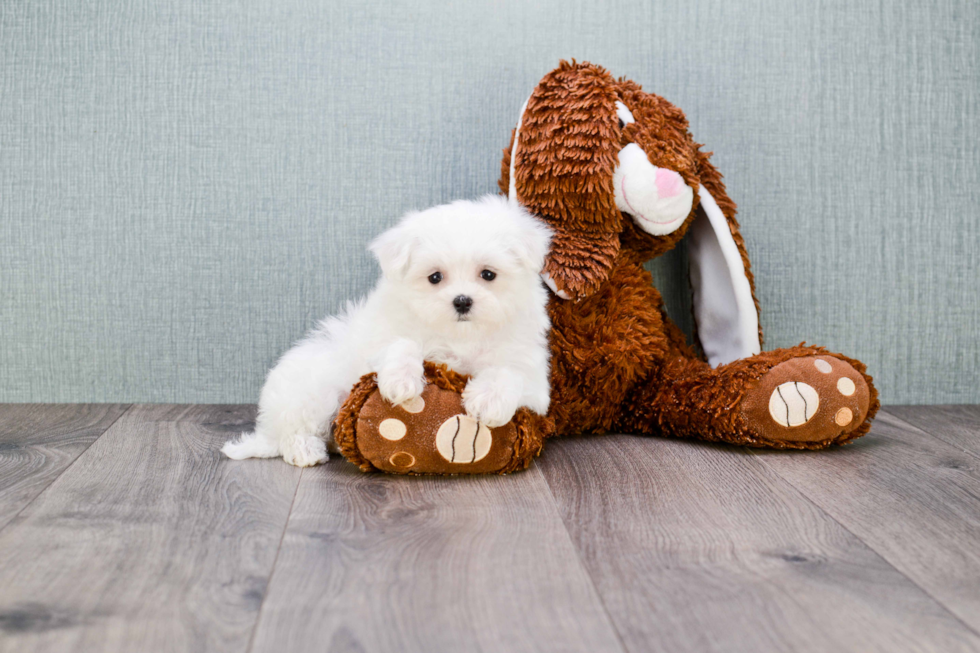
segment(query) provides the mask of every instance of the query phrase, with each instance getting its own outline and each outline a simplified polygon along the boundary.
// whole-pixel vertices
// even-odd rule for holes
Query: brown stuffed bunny
[[[557,231],[544,273],[552,291],[552,416],[557,434],[617,431],[697,438],[757,446],[815,449],[845,443],[866,433],[879,404],[876,391],[862,363],[818,347],[801,346],[760,353],[761,333],[750,265],[732,203],[717,171],[690,134],[684,112],[630,81],[616,80],[599,66],[564,62],[540,81],[525,106],[502,163],[501,188]],[[642,263],[673,248],[688,231],[695,319],[704,360],[696,354],[664,311],[663,303]]]
[[[520,413],[513,425],[484,436],[487,462],[480,465],[436,455],[438,432],[460,429],[458,391],[466,378],[455,378],[456,386],[437,379],[446,372],[427,366],[431,391],[441,393],[403,446],[412,452],[373,447],[380,423],[400,410],[378,399],[372,376],[362,379],[339,414],[335,433],[343,454],[363,468],[406,473],[477,473],[513,471],[527,466],[546,435],[612,431],[694,438],[776,448],[816,449],[847,442],[866,433],[880,403],[863,363],[817,347],[800,346],[761,353],[761,333],[749,259],[721,176],[691,136],[683,111],[592,64],[564,62],[541,80],[524,107],[502,162],[500,189],[549,224],[555,235],[542,277],[551,289],[552,400],[548,420]],[[704,358],[698,355],[665,312],[663,301],[643,263],[675,247],[687,233],[697,335]]]

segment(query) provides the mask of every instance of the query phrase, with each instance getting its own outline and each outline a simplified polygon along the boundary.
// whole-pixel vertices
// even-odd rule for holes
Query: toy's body
[[[615,79],[597,65],[564,63],[540,81],[524,108],[502,162],[500,190],[548,224],[555,233],[542,276],[551,289],[551,417],[555,434],[622,432],[696,438],[757,446],[815,449],[845,443],[866,433],[878,406],[877,393],[861,362],[813,346],[761,352],[761,333],[749,259],[735,219],[735,205],[727,196],[721,177],[691,137],[684,113],[660,97],[645,93],[633,82]],[[688,232],[694,312],[703,359],[664,312],[663,301],[643,263],[675,247]],[[465,473],[465,466],[449,465],[447,469],[409,469],[413,472]]]

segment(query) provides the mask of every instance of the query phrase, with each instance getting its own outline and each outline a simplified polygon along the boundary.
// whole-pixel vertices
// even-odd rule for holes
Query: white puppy
[[[548,411],[550,391],[549,376],[547,293],[539,277],[550,242],[549,229],[503,197],[488,196],[476,201],[461,201],[406,215],[398,225],[377,237],[369,247],[384,272],[374,290],[359,303],[349,305],[343,315],[326,319],[280,359],[270,372],[261,393],[256,430],[224,445],[222,451],[232,459],[281,456],[290,464],[307,467],[325,461],[334,418],[355,382],[365,373],[376,372],[380,394],[391,403],[399,404],[419,396],[424,388],[423,360],[443,363],[455,371],[472,376],[462,396],[466,413],[493,428],[507,423],[522,405],[542,415]]]

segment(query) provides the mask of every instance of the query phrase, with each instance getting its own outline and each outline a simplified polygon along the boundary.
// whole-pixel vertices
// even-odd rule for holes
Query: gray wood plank
[[[0,530],[39,494],[122,415],[128,406],[112,404],[65,405],[43,404],[1,404],[0,409]]]
[[[507,651],[616,651],[622,648],[597,596],[572,547],[543,478],[536,468],[506,477],[412,478],[362,474],[349,464],[339,461],[318,468],[305,470],[256,634],[254,651]]]
[[[937,602],[745,450],[684,441],[613,435],[551,442],[540,462],[568,529],[614,623],[629,651],[701,652],[712,651],[977,651],[980,639]],[[804,466],[812,457],[797,453],[793,459]]]
[[[887,412],[950,444],[959,447],[968,452],[980,457],[980,406],[972,405],[947,405],[943,406],[890,406],[886,408]]]
[[[217,447],[233,432],[249,426],[255,412],[251,406],[134,406],[0,533],[0,651],[245,651],[255,623],[301,471],[277,461],[229,461],[220,455]]]
[[[798,456],[758,450],[756,458],[795,487],[976,631],[980,633],[980,464],[975,457],[912,426],[882,410],[870,434],[850,445],[836,450]]]

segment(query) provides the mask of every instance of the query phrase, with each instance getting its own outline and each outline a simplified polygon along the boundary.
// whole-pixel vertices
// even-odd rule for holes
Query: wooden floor
[[[367,475],[339,459],[304,471],[274,460],[232,462],[217,453],[221,442],[252,424],[252,406],[0,405],[0,651],[666,651],[980,651],[980,407],[892,407],[882,411],[870,435],[846,447],[819,453],[775,452],[651,438],[611,436],[552,441],[530,471],[506,477],[408,478]]]

